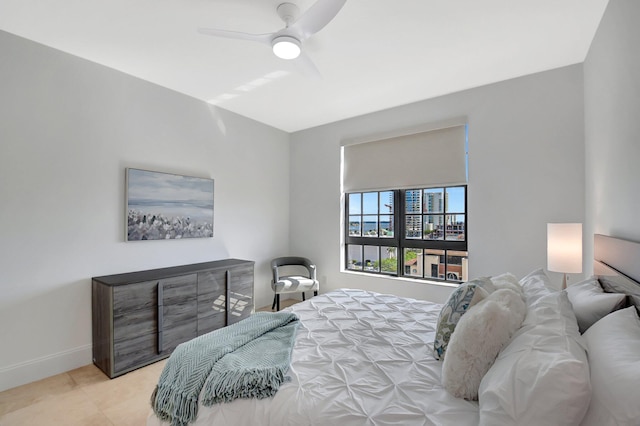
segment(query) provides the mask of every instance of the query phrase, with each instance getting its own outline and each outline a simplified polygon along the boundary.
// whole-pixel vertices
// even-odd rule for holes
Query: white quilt
[[[286,309],[297,314],[301,321],[293,351],[290,372],[291,382],[284,384],[273,398],[263,400],[247,399],[206,407],[200,406],[196,425],[224,426],[287,425],[403,425],[478,425],[478,403],[452,397],[441,385],[441,362],[434,359],[431,350],[434,338],[434,329],[441,306],[428,302],[358,290],[337,290],[308,300]],[[148,426],[165,425],[151,413],[147,422]]]

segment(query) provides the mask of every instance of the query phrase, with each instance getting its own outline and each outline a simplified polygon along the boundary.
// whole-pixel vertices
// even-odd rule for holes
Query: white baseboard
[[[92,345],[88,344],[80,347],[30,360],[0,368],[0,391],[2,391],[39,380],[87,365],[92,362]]]

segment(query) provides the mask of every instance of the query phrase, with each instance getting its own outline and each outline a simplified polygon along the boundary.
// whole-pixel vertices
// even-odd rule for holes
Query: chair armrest
[[[316,273],[316,265],[312,264],[310,266],[309,264],[310,277],[311,279],[316,280],[317,280]]]

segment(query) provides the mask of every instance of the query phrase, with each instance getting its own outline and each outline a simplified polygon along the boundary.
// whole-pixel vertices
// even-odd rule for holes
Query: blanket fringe
[[[253,369],[245,370],[241,375],[236,371],[227,371],[213,377],[206,383],[202,401],[205,406],[210,406],[215,403],[228,402],[238,398],[253,398],[262,399],[272,397],[277,391],[282,383],[291,379],[285,376],[283,369],[279,367],[269,367],[271,368]]]
[[[151,405],[157,417],[164,421],[170,421],[172,426],[185,426],[191,421],[197,417],[198,407],[198,403],[197,398],[194,398],[185,393],[178,393],[169,386],[156,386],[151,397]]]

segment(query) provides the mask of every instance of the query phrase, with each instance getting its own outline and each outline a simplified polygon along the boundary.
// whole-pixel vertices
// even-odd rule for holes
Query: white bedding
[[[290,372],[291,382],[284,384],[273,398],[264,400],[244,399],[208,407],[200,406],[196,426],[310,425],[478,425],[478,403],[452,397],[441,385],[441,362],[434,359],[432,352],[434,329],[441,306],[428,302],[358,290],[337,290],[308,300],[286,309],[297,314],[301,321],[293,351]],[[165,425],[151,413],[147,422],[148,426]]]

